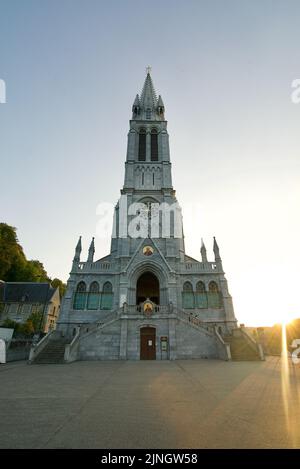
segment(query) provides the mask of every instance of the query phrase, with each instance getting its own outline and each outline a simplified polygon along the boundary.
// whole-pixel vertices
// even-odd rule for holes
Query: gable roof
[[[0,285],[0,300],[4,302],[17,302],[42,303],[49,302],[52,298],[56,290],[57,289],[52,287],[47,283],[20,282],[19,282],[6,282]]]
[[[126,267],[123,271],[127,271],[131,264],[132,264],[139,254],[142,247],[143,246],[149,245],[149,244],[153,246],[156,251],[157,254],[162,260],[170,272],[173,272],[173,270],[167,261],[165,257],[152,237],[147,237],[147,238],[143,238],[133,254]]]

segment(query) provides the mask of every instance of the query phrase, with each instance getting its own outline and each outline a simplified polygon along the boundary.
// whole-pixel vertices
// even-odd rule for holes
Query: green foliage
[[[28,317],[27,322],[30,322],[33,328],[33,332],[35,333],[41,330],[42,324],[43,313],[39,312],[34,312]]]
[[[43,314],[39,312],[31,314],[28,318],[25,323],[19,323],[9,319],[6,319],[0,326],[1,327],[9,328],[14,329],[13,337],[20,336],[32,336],[33,334],[41,331]]]
[[[18,243],[16,232],[16,228],[15,228],[4,223],[0,223],[0,279],[7,281],[18,281],[20,276],[24,270],[27,261],[22,248]]]
[[[14,321],[9,319],[5,319],[7,320],[3,321],[0,327],[8,328],[13,329],[15,329],[17,326],[19,324]]]
[[[43,265],[39,260],[27,260],[22,247],[18,242],[16,231],[16,228],[4,223],[0,223],[0,279],[9,282],[51,282]],[[52,282],[53,287],[59,287],[61,296],[65,293],[66,285],[60,280],[56,278]]]
[[[46,272],[42,263],[37,260],[30,260],[29,262],[28,260],[24,271],[24,277],[26,277],[26,281],[29,282],[50,282],[50,278],[47,276],[47,272]]]
[[[59,288],[60,295],[62,298],[66,290],[66,284],[61,281],[60,279],[56,278],[54,278],[51,282],[51,286],[54,288]]]

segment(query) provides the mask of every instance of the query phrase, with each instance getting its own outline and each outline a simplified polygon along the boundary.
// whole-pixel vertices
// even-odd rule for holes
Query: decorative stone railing
[[[219,358],[224,360],[227,361],[231,360],[232,358],[231,356],[230,345],[226,343],[225,342],[222,337],[218,331],[217,327],[215,327],[214,330],[216,338],[216,342],[219,356]]]
[[[102,263],[94,262],[96,263],[90,262],[80,262],[77,267],[77,271],[89,272],[100,271],[109,271],[114,269],[115,265],[111,263],[107,262],[100,262]]]
[[[80,340],[80,327],[77,327],[76,333],[73,339],[70,344],[66,344],[65,348],[64,357],[64,362],[69,363],[70,363],[77,360],[78,355],[78,351]]]
[[[79,340],[83,335],[87,335],[104,326],[110,322],[115,320],[119,318],[122,312],[123,308],[119,308],[118,310],[115,310],[111,312],[104,317],[100,320],[98,319],[97,321],[82,325],[80,328],[79,333]]]
[[[238,330],[253,350],[254,350],[259,354],[260,360],[264,361],[265,359],[265,357],[263,349],[261,344],[255,341],[255,339],[249,335],[247,331],[242,327],[241,326]],[[237,330],[235,330],[234,333],[237,333]]]
[[[184,320],[188,322],[193,326],[200,329],[210,335],[214,335],[214,326],[213,324],[211,325],[201,320],[191,313],[189,313],[176,307],[174,307],[174,311],[177,317]]]
[[[122,314],[127,315],[144,315],[143,306],[144,305],[128,305],[124,304],[122,308]],[[170,312],[170,306],[168,305],[154,305],[153,310],[151,314],[169,314]]]
[[[218,271],[218,267],[216,263],[212,262],[200,263],[187,262],[185,263],[180,265],[180,273],[199,273],[216,272]]]

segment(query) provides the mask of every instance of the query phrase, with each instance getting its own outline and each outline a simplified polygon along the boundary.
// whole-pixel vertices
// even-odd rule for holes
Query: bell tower
[[[111,247],[111,252],[117,256],[131,256],[134,252],[142,238],[155,238],[162,252],[166,256],[176,257],[183,260],[184,252],[184,244],[182,230],[182,214],[176,198],[172,183],[169,143],[169,138],[165,116],[165,107],[161,96],[157,96],[150,72],[150,67],[147,67],[145,79],[141,94],[137,94],[132,105],[132,117],[129,122],[129,126],[124,184],[121,190],[121,197],[116,207],[115,214],[114,230]],[[132,219],[139,215],[141,211],[148,217],[148,222],[141,220],[142,229],[140,235],[136,232],[141,228],[138,223],[136,229],[131,229],[133,225]],[[154,215],[154,206],[157,214],[157,222],[155,227],[150,222]],[[149,227],[148,231],[145,235],[145,223]],[[145,204],[140,209],[136,204]],[[126,222],[123,215],[127,212]]]
[[[130,121],[130,127],[128,135],[127,156],[125,166],[125,178],[123,190],[125,191],[133,189],[142,191],[165,190],[172,191],[172,182],[169,143],[169,138],[167,130],[167,122],[165,119],[165,108],[161,95],[157,98],[150,72],[148,67],[146,77],[142,91],[141,96],[136,95],[132,108],[132,118]]]

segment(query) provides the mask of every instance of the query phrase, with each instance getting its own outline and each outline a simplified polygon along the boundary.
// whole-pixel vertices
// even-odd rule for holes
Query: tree
[[[27,261],[24,253],[22,247],[18,243],[16,232],[16,228],[10,226],[5,223],[0,223],[0,279],[7,281],[17,281],[18,273],[23,272],[26,266]]]
[[[47,282],[51,283],[51,279],[48,276],[43,264],[38,260],[27,260],[22,247],[18,242],[16,231],[16,228],[5,223],[0,223],[0,279],[9,282]],[[56,278],[52,282],[54,288],[59,287],[61,296],[65,293],[66,285],[60,280]]]
[[[54,278],[51,282],[51,286],[54,288],[59,288],[60,295],[62,298],[66,290],[66,284],[61,281],[60,279],[56,278]]]
[[[35,312],[30,315],[27,319],[25,323],[19,323],[15,321],[8,319],[2,322],[1,327],[14,329],[13,337],[20,336],[31,336],[35,333],[41,332],[43,314],[40,312]]]
[[[50,282],[50,278],[49,278],[45,269],[43,265],[40,261],[36,260],[28,260],[23,273],[23,277],[26,278],[26,281],[37,282]]]

